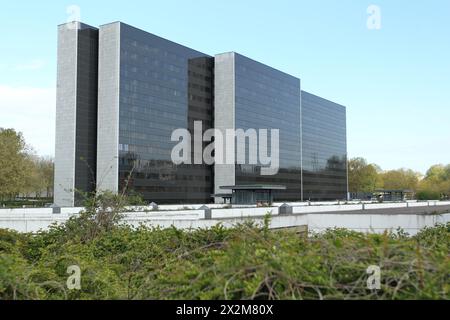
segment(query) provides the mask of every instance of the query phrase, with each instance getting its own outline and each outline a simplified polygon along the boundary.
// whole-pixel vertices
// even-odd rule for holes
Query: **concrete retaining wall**
[[[212,219],[231,218],[239,218],[252,217],[263,216],[267,214],[278,215],[278,207],[269,207],[265,208],[245,208],[223,209],[212,209]]]
[[[318,232],[334,227],[344,228],[356,231],[376,233],[382,233],[386,230],[394,231],[399,228],[404,229],[408,233],[413,235],[425,227],[431,227],[439,223],[445,223],[450,222],[450,214],[438,215],[418,215],[414,214],[408,215],[403,214],[399,215],[367,214],[308,214],[308,225],[309,229]]]
[[[450,213],[441,215],[404,213],[396,214],[377,213],[374,209],[380,209],[450,205],[450,201],[444,202],[433,202],[388,203],[378,204],[320,205],[306,205],[302,203],[298,206],[292,206],[292,214],[280,216],[278,207],[260,208],[242,208],[224,209],[222,205],[212,206],[210,217],[205,210],[150,211],[146,212],[131,212],[125,213],[124,223],[136,226],[141,225],[167,227],[174,226],[178,228],[206,228],[221,223],[227,226],[243,222],[247,219],[262,222],[265,215],[270,213],[272,217],[271,227],[276,228],[306,225],[313,231],[322,231],[328,228],[338,227],[367,232],[382,232],[387,229],[394,230],[400,227],[412,234],[426,226],[432,226],[439,222],[450,222]],[[44,208],[40,209],[0,209],[0,228],[16,230],[20,232],[36,232],[41,229],[47,229],[52,223],[62,223],[66,221],[72,216],[77,214],[84,208],[62,208],[60,214],[53,214],[53,208]],[[365,209],[364,213],[351,211],[363,210],[363,206]]]

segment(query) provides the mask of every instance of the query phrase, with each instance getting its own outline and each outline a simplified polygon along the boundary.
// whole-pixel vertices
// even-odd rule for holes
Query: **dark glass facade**
[[[245,185],[266,184],[287,186],[286,190],[274,192],[274,201],[298,201],[301,197],[301,160],[300,95],[300,80],[294,77],[235,53],[235,129],[279,129],[279,172],[275,175],[261,175],[261,166],[248,164],[242,165],[236,164],[236,185]],[[245,150],[248,156],[248,142]]]
[[[346,108],[340,105],[306,92],[302,91],[302,142],[303,182],[303,196],[304,200],[334,200],[347,198],[347,156],[346,133]]]
[[[57,118],[57,132],[55,162],[55,203],[65,206],[80,205],[81,196],[72,189],[86,192],[108,190],[121,192],[124,188],[142,195],[145,200],[160,203],[209,203],[215,200],[210,196],[224,185],[281,185],[287,188],[273,192],[274,201],[325,200],[346,199],[347,177],[346,112],[345,107],[306,92],[301,91],[300,79],[230,51],[213,57],[119,22],[95,28],[82,24],[71,30],[71,24],[59,26]],[[170,140],[175,129],[188,129],[193,137],[194,121],[201,121],[203,132],[209,129],[258,129],[279,130],[279,169],[276,175],[262,175],[262,165],[249,163],[224,166],[200,164],[174,164],[171,158],[173,147],[179,143]],[[246,158],[248,162],[250,145],[246,143]],[[196,150],[192,141],[191,160]],[[268,148],[271,156],[270,134]]]
[[[204,165],[175,165],[171,160],[172,149],[179,142],[171,142],[172,131],[181,128],[186,128],[193,131],[194,120],[203,121],[203,130],[211,129],[213,120],[213,58],[201,53],[121,23],[120,56],[119,158],[119,191],[123,188],[128,180],[128,188],[142,195],[144,199],[162,203],[200,203],[211,202],[212,182],[212,167]]]
[[[76,114],[76,134],[75,157],[75,190],[87,192],[95,191],[96,181],[97,129],[97,106],[98,72],[98,30],[93,28],[82,28],[78,31],[77,54],[77,86],[76,99],[77,103]],[[79,205],[83,198],[81,193],[75,192],[75,204]]]

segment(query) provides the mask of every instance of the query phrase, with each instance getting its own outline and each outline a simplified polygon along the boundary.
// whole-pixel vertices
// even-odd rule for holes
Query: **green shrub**
[[[114,223],[108,224],[108,228],[92,213],[72,219],[65,225],[35,234],[21,234],[6,230],[0,230],[0,299],[448,299],[450,261],[448,257],[450,242],[450,224],[425,229],[412,238],[401,231],[382,234],[366,234],[340,229],[331,230],[305,237],[286,231],[271,232],[268,228],[268,221],[261,227],[248,222],[229,229],[219,225],[208,229],[183,231],[173,228],[165,229],[141,227],[135,228]],[[81,269],[81,290],[68,290],[66,286],[67,268],[71,265],[78,265]],[[381,266],[381,290],[375,291],[367,289],[367,268],[371,265]]]
[[[417,200],[439,200],[441,199],[441,195],[438,191],[426,190],[421,190],[416,193],[416,196]]]

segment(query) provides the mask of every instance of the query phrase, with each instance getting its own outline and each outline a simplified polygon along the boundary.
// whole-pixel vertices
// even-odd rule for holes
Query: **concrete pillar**
[[[279,208],[279,215],[286,215],[293,214],[293,207],[285,203],[286,204],[281,205]]]
[[[207,220],[211,220],[212,218],[212,212],[211,208],[208,207],[204,205],[205,206],[200,207],[199,210],[203,210],[204,212],[204,219]]]

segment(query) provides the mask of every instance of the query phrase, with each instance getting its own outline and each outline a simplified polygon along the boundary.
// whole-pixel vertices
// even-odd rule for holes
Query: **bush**
[[[22,207],[31,208],[41,208],[53,202],[53,198],[44,198],[46,199],[41,199],[29,200],[31,199],[23,200],[16,200],[4,201],[0,201],[0,209],[5,208],[24,208]]]
[[[437,191],[425,190],[421,190],[416,193],[416,196],[417,200],[440,200],[441,198],[441,194]]]
[[[268,228],[268,220],[263,227],[247,223],[228,229],[219,225],[209,229],[184,231],[173,228],[164,229],[141,227],[133,228],[115,223],[104,224],[91,212],[59,227],[35,234],[21,234],[6,230],[0,230],[0,299],[449,299],[448,271],[450,267],[448,256],[450,241],[450,224],[427,228],[412,238],[401,231],[379,235],[359,233],[342,229],[337,229],[304,237],[291,232],[271,232]],[[79,265],[82,271],[80,291],[71,291],[66,288],[67,268],[71,265]],[[371,265],[381,266],[382,290],[374,291],[367,289],[367,268]]]

